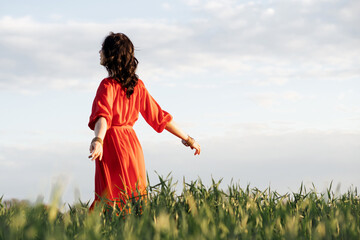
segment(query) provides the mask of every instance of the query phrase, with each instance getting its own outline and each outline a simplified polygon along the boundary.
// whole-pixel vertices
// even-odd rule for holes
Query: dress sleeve
[[[161,109],[159,105],[155,100],[149,93],[140,79],[138,83],[142,85],[140,86],[141,92],[141,102],[140,111],[143,117],[146,121],[156,132],[161,133],[165,128],[167,123],[171,121],[172,120],[172,116],[167,112]]]
[[[114,91],[112,86],[110,82],[105,79],[100,83],[100,84],[93,102],[91,115],[90,116],[88,125],[90,129],[94,130],[96,121],[100,117],[104,117],[106,120],[107,124],[107,128],[108,130],[111,126],[113,113],[112,110],[114,99]]]

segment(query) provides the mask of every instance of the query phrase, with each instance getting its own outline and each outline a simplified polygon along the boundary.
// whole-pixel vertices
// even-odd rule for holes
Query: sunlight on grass
[[[229,185],[225,191],[219,187],[221,181],[212,181],[211,187],[206,187],[200,179],[188,183],[184,182],[181,194],[176,195],[175,186],[170,176],[164,178],[159,175],[159,183],[153,186],[148,185],[148,193],[146,198],[129,199],[121,210],[116,204],[111,206],[100,204],[93,211],[89,211],[89,202],[85,203],[79,202],[71,206],[64,212],[56,201],[61,196],[55,196],[53,202],[48,206],[40,202],[32,204],[28,202],[6,202],[0,199],[0,239],[360,239],[360,212],[359,197],[356,189],[350,190],[346,193],[336,197],[330,186],[326,193],[319,194],[314,190],[307,191],[302,184],[298,193],[290,193],[283,195],[269,189],[263,191],[248,186],[244,189],[236,184]]]

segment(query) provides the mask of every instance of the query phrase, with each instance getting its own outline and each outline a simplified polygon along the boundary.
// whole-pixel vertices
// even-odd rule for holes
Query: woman
[[[95,200],[93,204],[103,198],[111,201],[124,202],[128,196],[146,193],[146,176],[143,153],[138,139],[132,127],[138,118],[139,112],[143,116],[147,123],[156,131],[160,133],[165,129],[181,139],[184,144],[195,150],[194,156],[200,154],[200,146],[195,140],[183,132],[174,122],[171,115],[162,109],[152,97],[147,90],[142,82],[135,73],[138,62],[134,55],[134,48],[132,43],[127,36],[121,33],[111,33],[105,38],[100,51],[100,64],[106,68],[109,76],[101,82],[96,94],[92,107],[92,111],[88,125],[95,132],[95,138],[91,141],[89,158],[96,160],[95,181]]]

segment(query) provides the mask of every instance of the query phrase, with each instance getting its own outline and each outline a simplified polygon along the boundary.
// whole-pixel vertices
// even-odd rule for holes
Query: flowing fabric
[[[98,117],[105,117],[107,124],[107,131],[103,143],[103,157],[101,161],[96,158],[95,179],[95,199],[91,207],[102,198],[114,202],[124,202],[128,196],[136,196],[139,191],[142,195],[146,193],[146,176],[144,158],[142,148],[133,128],[134,123],[136,122],[140,113],[151,127],[156,131],[160,133],[165,129],[167,123],[173,119],[171,115],[162,109],[149,93],[140,78],[129,100],[127,97],[125,91],[117,81],[111,78],[105,78],[99,85],[92,107],[92,111],[88,125],[93,131]]]

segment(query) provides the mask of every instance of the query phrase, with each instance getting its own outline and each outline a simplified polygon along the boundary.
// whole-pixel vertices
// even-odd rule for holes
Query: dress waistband
[[[111,125],[110,129],[111,128],[133,128],[133,126],[129,125]]]

